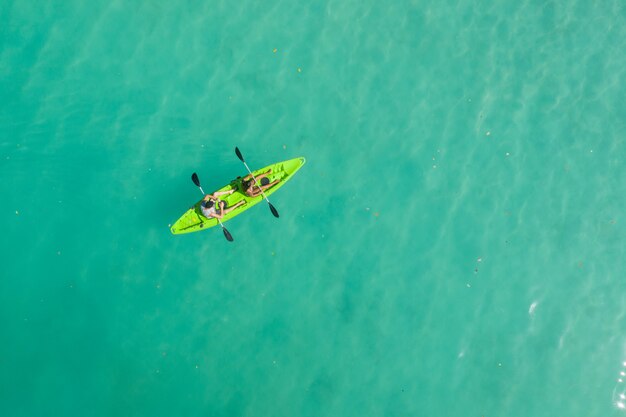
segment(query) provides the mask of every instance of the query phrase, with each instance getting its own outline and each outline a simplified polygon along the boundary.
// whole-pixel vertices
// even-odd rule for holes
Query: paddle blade
[[[192,180],[196,186],[200,187],[200,182],[198,177],[196,173],[194,172],[192,175]]]
[[[235,149],[235,152],[238,158],[243,162],[245,162],[243,157],[239,149],[238,148],[237,146]]]
[[[223,226],[223,231],[226,238],[229,242],[233,242],[234,239],[233,238],[229,231],[224,227]]]
[[[272,204],[268,202],[270,209],[273,215],[277,218],[279,218],[279,214],[276,209]]]

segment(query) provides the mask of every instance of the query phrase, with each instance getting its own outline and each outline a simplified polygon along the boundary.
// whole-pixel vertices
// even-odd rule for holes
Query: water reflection
[[[625,368],[626,370],[626,362],[622,362],[622,369],[619,373],[619,377],[617,380],[617,384],[613,392],[613,396],[612,400],[616,407],[623,410],[626,409],[626,389],[623,384],[624,378],[626,375]]]

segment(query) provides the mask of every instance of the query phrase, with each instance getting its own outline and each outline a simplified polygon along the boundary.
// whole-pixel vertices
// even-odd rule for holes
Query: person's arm
[[[213,217],[220,219],[222,219],[224,215],[223,214],[225,203],[224,201],[220,201],[219,204],[220,213],[214,212],[213,211],[210,215]]]

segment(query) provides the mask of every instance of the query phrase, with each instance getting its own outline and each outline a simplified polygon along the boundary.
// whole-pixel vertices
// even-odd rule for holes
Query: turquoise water
[[[626,372],[626,232],[626,105],[626,9],[622,1],[397,1],[44,2],[6,0],[0,3],[0,225],[4,233],[0,243],[0,413],[4,416],[603,416],[624,415],[619,404],[626,388],[619,372]],[[197,171],[207,192],[246,172],[232,150],[238,145],[252,168],[303,155],[308,163],[271,200],[282,216],[277,221],[263,204],[226,223],[236,242],[227,243],[219,229],[173,237],[167,227],[201,196],[189,177]]]

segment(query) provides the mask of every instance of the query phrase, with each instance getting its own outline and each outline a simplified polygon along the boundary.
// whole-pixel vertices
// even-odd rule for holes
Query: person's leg
[[[245,200],[241,200],[234,205],[225,209],[222,209],[221,211],[222,215],[225,215],[233,210],[246,203],[246,201]],[[223,203],[222,201],[221,203]]]
[[[261,186],[261,189],[264,191],[269,188],[275,185],[280,181],[278,179],[266,185]]]
[[[236,189],[232,189],[227,191],[222,191],[216,192],[213,194],[216,198],[217,197],[224,195],[228,195],[232,194],[235,190]]]
[[[262,178],[264,178],[268,176],[272,172],[271,167],[269,170],[264,173],[259,174],[255,176],[256,180],[260,183]],[[249,176],[245,178],[251,177],[250,178],[250,179],[252,178],[251,175],[247,175]]]

